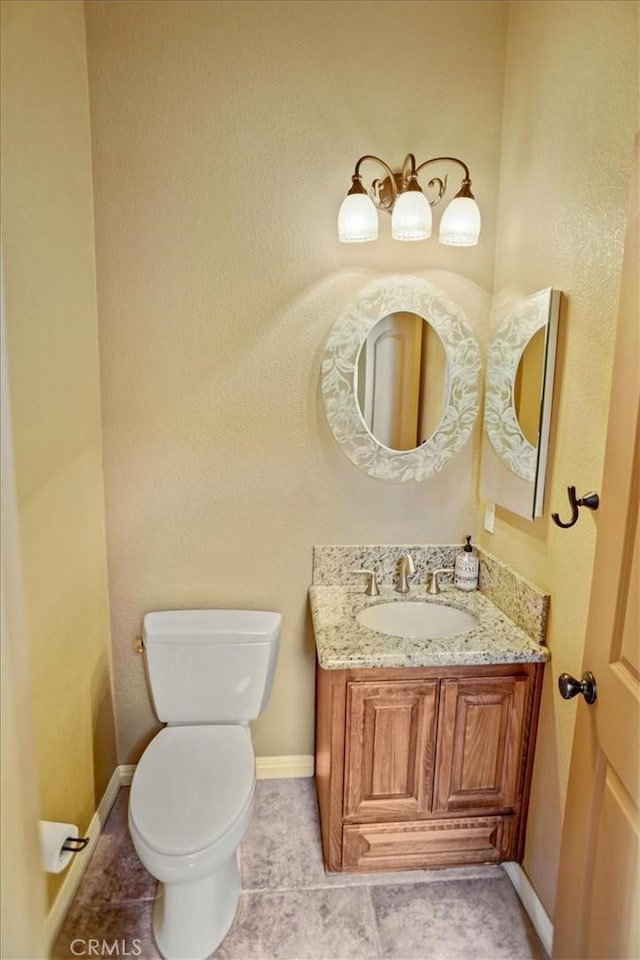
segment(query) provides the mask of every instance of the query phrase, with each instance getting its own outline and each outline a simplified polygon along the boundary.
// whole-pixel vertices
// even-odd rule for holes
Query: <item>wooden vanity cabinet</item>
[[[316,777],[325,865],[328,870],[361,872],[420,868],[522,859],[524,834],[543,667],[542,662],[484,666],[335,670],[317,670]]]

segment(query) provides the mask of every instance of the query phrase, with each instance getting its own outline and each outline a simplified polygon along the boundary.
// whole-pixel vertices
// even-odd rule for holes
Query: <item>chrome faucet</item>
[[[404,552],[401,556],[398,563],[395,590],[400,593],[405,593],[409,592],[409,585],[406,576],[415,574],[415,565],[411,556],[408,552]]]

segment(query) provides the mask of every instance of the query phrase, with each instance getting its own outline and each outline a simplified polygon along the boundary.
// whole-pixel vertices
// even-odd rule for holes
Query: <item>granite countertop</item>
[[[373,598],[365,596],[362,587],[327,585],[313,585],[309,592],[319,666],[326,669],[496,664],[522,662],[543,662],[549,659],[548,649],[534,641],[485,596],[477,591],[465,593],[452,586],[443,586],[441,594],[427,597],[424,586],[411,588],[409,593],[400,596],[390,585],[380,585],[380,596]],[[388,636],[360,625],[356,618],[358,611],[375,604],[408,600],[444,604],[471,612],[478,619],[477,627],[463,633],[442,638],[423,640]]]

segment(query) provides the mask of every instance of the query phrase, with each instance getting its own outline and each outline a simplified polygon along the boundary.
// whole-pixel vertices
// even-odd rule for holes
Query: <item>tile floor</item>
[[[241,850],[242,893],[237,916],[227,937],[214,955],[216,960],[369,960],[376,958],[432,960],[540,960],[546,955],[510,883],[499,866],[481,866],[434,871],[360,876],[324,874],[314,786],[311,779],[259,781],[253,818]],[[52,956],[56,960],[72,959],[85,946],[73,941],[104,940],[111,950],[116,939],[118,955],[153,960],[160,958],[151,934],[151,912],[156,884],[137,859],[127,832],[128,789],[122,789],[56,942]]]

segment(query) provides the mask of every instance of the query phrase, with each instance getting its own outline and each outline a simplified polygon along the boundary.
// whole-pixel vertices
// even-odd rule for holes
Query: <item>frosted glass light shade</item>
[[[431,236],[432,220],[431,208],[424,194],[418,190],[410,190],[398,195],[394,205],[392,215],[392,235],[394,239],[405,241],[413,241],[426,239]]]
[[[346,196],[340,208],[338,219],[338,230],[340,242],[350,243],[365,242],[377,239],[378,235],[378,217],[376,209],[372,200],[366,193],[354,193]]]
[[[469,197],[455,197],[445,210],[440,223],[439,239],[441,243],[454,246],[472,246],[477,244],[481,227],[481,220],[479,208],[475,200]]]

